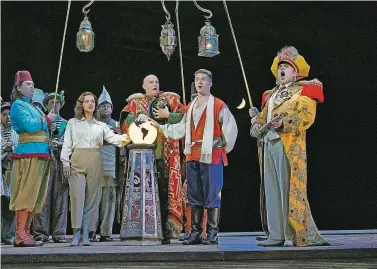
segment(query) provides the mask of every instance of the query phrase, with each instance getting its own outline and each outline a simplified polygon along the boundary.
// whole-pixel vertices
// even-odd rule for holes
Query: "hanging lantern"
[[[76,46],[79,50],[81,52],[90,52],[94,47],[94,39],[95,35],[93,31],[92,30],[91,24],[89,21],[87,16],[85,16],[83,21],[81,22],[79,30],[77,33],[76,40]]]
[[[201,28],[200,32],[200,36],[198,38],[198,45],[199,51],[198,56],[207,57],[211,57],[215,56],[219,54],[219,48],[218,39],[219,35],[216,34],[216,30],[211,24],[210,20],[209,20],[212,16],[213,15],[211,11],[203,8],[199,6],[195,0],[193,2],[198,9],[209,14],[208,16],[204,16],[206,19],[205,25]]]
[[[201,28],[200,32],[200,36],[198,38],[198,43],[199,51],[198,56],[207,57],[212,57],[217,55],[220,54],[219,50],[218,36],[220,35],[216,34],[216,30],[211,24],[210,20],[206,20],[205,24],[206,25]]]
[[[91,26],[91,23],[89,22],[87,14],[89,13],[90,9],[86,9],[88,8],[93,4],[94,0],[92,0],[82,8],[82,11],[84,15],[84,19],[81,23],[79,29],[76,36],[76,46],[79,50],[81,52],[90,52],[94,47],[94,37],[95,35]]]
[[[170,56],[174,53],[175,48],[177,45],[177,40],[174,28],[174,26],[170,21],[170,14],[166,8],[164,1],[165,0],[162,0],[161,3],[166,16],[165,15],[166,20],[165,24],[162,27],[160,38],[160,46],[163,52],[167,57],[168,61],[170,60]]]
[[[160,39],[160,46],[163,52],[167,57],[168,61],[170,60],[170,56],[174,53],[175,48],[177,45],[177,40],[174,28],[174,26],[168,19],[163,26],[162,24],[162,29]]]

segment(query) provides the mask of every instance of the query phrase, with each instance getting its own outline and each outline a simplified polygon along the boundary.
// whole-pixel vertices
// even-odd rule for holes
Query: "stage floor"
[[[43,247],[29,248],[15,248],[11,246],[1,245],[1,260],[2,268],[133,268],[247,268],[352,268],[377,268],[377,230],[363,230],[359,231],[321,231],[321,234],[333,245],[324,247],[276,247],[264,248],[256,246],[255,236],[262,233],[221,233],[219,239],[219,245],[203,246],[204,245],[184,246],[174,239],[171,245],[147,246],[127,246],[114,235],[115,241],[105,243],[95,242],[90,246],[71,247],[67,244],[46,243]]]

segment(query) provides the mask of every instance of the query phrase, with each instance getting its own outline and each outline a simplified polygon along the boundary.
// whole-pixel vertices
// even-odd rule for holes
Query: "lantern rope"
[[[176,3],[175,13],[177,22],[178,40],[179,51],[180,61],[181,80],[182,86],[182,95],[183,103],[186,107],[186,98],[185,94],[184,77],[183,62],[182,55],[181,42],[180,35],[179,16],[178,12],[179,6],[179,0],[177,0]]]
[[[264,187],[263,174],[263,143],[258,143],[261,141],[259,140],[258,139],[257,148],[257,153],[259,165],[259,170],[261,179],[260,194],[260,216],[261,214],[262,227],[266,234],[269,235],[268,228],[266,224],[266,214],[264,197],[265,197]],[[237,41],[235,35],[227,5],[225,0],[223,0],[224,7],[227,15],[232,34],[236,49],[241,68],[246,88],[248,96],[249,102],[251,109],[253,106],[252,100],[251,98],[250,91],[247,79],[245,73],[244,69],[243,64],[239,50]]]
[[[56,83],[54,100],[53,107],[55,109],[56,100],[60,76],[61,68],[63,54],[65,41],[66,33],[68,22],[69,14],[70,12],[71,0],[68,0],[68,4],[66,16],[65,25],[64,30],[62,43],[61,48],[60,56],[58,70]]]
[[[251,108],[253,107],[253,103],[252,100],[248,83],[245,73],[244,69],[243,64],[238,46],[238,45],[233,27],[229,12],[227,6],[226,2],[227,1],[223,0],[224,5],[227,16],[232,34],[236,49],[242,72],[246,88],[248,96],[249,104]]]

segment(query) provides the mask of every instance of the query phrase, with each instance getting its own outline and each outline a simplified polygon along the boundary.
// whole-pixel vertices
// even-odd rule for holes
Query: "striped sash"
[[[19,136],[19,144],[31,143],[35,142],[44,143],[49,143],[49,136],[48,132],[42,131],[38,131],[40,132],[30,133],[20,133]]]

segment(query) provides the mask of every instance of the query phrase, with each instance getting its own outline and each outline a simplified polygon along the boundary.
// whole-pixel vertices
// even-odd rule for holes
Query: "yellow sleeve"
[[[265,105],[262,110],[258,116],[256,122],[254,123],[257,123],[261,125],[263,125],[267,123],[267,106]]]
[[[304,96],[300,96],[297,103],[294,111],[290,112],[288,116],[283,119],[283,125],[282,132],[293,132],[305,130],[309,128],[314,122],[316,113],[316,101],[308,97]]]

